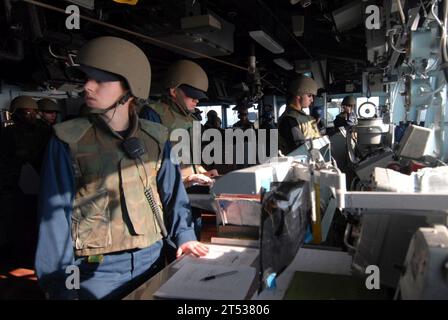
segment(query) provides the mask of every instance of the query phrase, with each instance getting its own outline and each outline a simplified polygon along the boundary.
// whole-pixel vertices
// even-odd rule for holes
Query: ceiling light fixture
[[[268,34],[261,30],[257,30],[255,31],[250,31],[249,34],[252,38],[265,48],[273,53],[279,54],[284,52],[284,48],[278,43],[268,35]]]
[[[272,61],[275,63],[279,66],[286,70],[293,70],[294,68],[294,67],[291,63],[286,60],[282,58],[277,58]]]

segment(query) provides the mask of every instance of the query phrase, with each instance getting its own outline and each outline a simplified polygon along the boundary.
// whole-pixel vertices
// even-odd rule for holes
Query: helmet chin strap
[[[105,109],[95,108],[91,108],[90,112],[88,113],[92,114],[96,114],[103,115],[109,111],[118,107],[118,106],[123,105],[132,97],[132,95],[130,91],[128,91],[120,97],[114,104],[110,106]]]

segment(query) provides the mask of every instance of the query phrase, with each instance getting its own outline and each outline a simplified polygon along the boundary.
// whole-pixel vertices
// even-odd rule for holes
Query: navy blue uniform
[[[85,299],[92,298],[118,297],[128,290],[130,284],[134,283],[143,277],[147,278],[157,272],[162,265],[162,241],[157,242],[147,248],[109,254],[105,254],[103,263],[87,263],[87,257],[75,257],[73,248],[71,232],[71,218],[75,193],[75,186],[71,160],[68,146],[56,138],[52,138],[48,146],[42,172],[41,191],[39,197],[39,234],[35,265],[41,287],[48,293],[50,298],[60,299],[75,298]],[[171,144],[167,142],[164,147],[162,164],[157,174],[157,182],[158,192],[164,208],[168,233],[177,246],[189,241],[196,240],[192,226],[189,200],[183,185],[179,168],[170,159]],[[79,267],[81,275],[80,290],[67,290],[66,282],[71,273],[66,273],[67,267],[74,265]]]

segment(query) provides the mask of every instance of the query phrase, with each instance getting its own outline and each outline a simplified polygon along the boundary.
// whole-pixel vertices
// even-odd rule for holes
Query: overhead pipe
[[[93,23],[116,30],[120,32],[126,33],[143,39],[153,44],[163,48],[169,47],[192,54],[226,65],[244,71],[248,71],[248,68],[237,65],[199,52],[167,42],[136,32],[123,28],[92,18],[81,15],[80,14],[80,18]],[[23,0],[23,1],[34,5],[65,14],[65,11],[57,7],[53,6],[33,0]],[[260,80],[279,91],[279,92],[283,94],[286,92],[264,79]],[[307,53],[306,48],[303,47],[305,53]]]
[[[121,32],[138,37],[147,41],[157,46],[164,48],[171,48],[199,56],[217,62],[233,67],[240,70],[246,71],[249,69],[214,57],[212,57],[197,51],[193,50],[180,46],[161,40],[124,28],[114,25],[95,19],[81,15],[78,15],[81,19]],[[50,10],[59,12],[65,15],[65,10],[60,8],[37,1],[33,0],[21,0],[23,1],[41,7],[45,8]]]

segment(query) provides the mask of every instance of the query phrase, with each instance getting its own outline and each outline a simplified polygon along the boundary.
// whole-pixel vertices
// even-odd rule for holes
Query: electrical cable
[[[405,15],[402,7],[401,0],[396,0],[396,1],[400,15],[403,25],[405,25],[406,24]]]
[[[135,162],[139,176],[140,180],[141,180],[144,187],[144,193],[150,207],[153,212],[155,219],[161,230],[162,236],[167,239],[168,235],[163,219],[163,213],[157,203],[152,189],[149,183],[149,176],[146,170],[143,160],[139,156],[137,159],[140,163],[144,170],[145,174],[146,182],[143,182],[143,178],[141,177],[137,162]]]
[[[57,59],[62,60],[66,60],[68,59],[64,56],[61,56],[57,55],[53,52],[51,48],[51,43],[48,47],[48,52],[49,50],[50,55]]]
[[[448,57],[446,47],[446,36],[447,38],[446,31],[446,22],[445,22],[443,30],[443,35],[441,39],[441,47],[442,55],[444,63],[446,63],[448,61]]]
[[[444,25],[438,17],[438,16],[435,12],[435,6],[438,0],[434,0],[432,5],[431,8],[431,12],[434,18],[439,25],[442,30],[441,45],[442,58],[444,62],[448,61],[448,57],[446,49],[446,35],[447,37],[446,30],[446,13],[444,20],[445,24]],[[445,12],[446,10],[446,3],[445,5]]]
[[[426,18],[428,15],[428,13],[424,4],[422,0],[420,0],[421,6],[425,14],[424,17]]]
[[[404,53],[402,54],[406,53],[406,51],[401,49],[396,48],[393,40],[393,35],[391,35],[390,38],[390,44],[393,50],[399,53]]]
[[[165,49],[168,47],[205,58],[240,70],[248,71],[248,67],[244,67],[213,57],[207,55],[200,52],[183,47],[175,45],[171,43],[167,42],[133,31],[117,26],[95,19],[81,15],[79,15],[80,18],[90,22],[123,32],[134,36],[142,38],[153,44]],[[47,4],[32,0],[22,0],[25,2],[51,10],[66,14],[65,10]],[[266,80],[262,79],[263,82],[271,86],[280,92],[280,93],[284,94],[285,92]],[[304,52],[311,57],[312,57],[304,46],[294,37],[292,38],[297,42]]]

